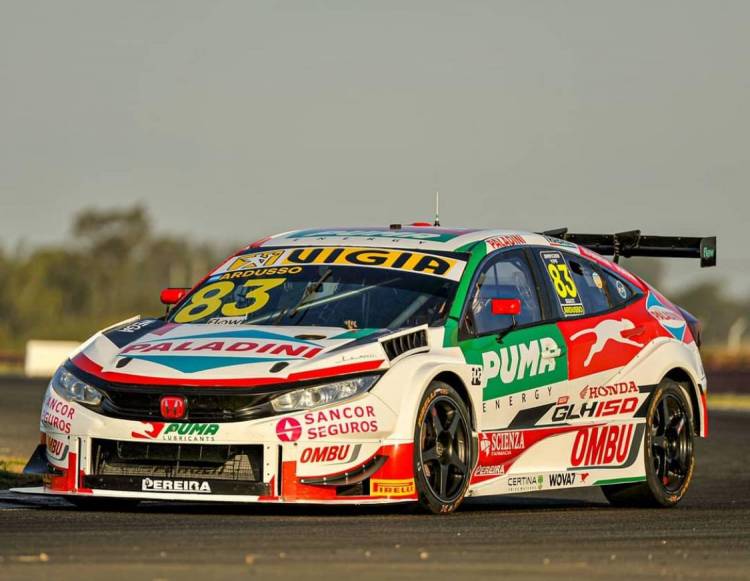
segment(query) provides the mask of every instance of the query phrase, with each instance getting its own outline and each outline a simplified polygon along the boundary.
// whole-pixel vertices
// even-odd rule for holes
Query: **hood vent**
[[[410,332],[391,338],[382,341],[381,343],[390,361],[391,361],[407,353],[427,350],[428,346],[427,339],[427,333],[426,329],[422,329]]]

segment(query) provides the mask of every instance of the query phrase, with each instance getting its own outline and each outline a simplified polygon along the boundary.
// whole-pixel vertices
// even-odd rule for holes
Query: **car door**
[[[558,325],[567,346],[568,383],[566,393],[561,393],[555,407],[540,422],[547,424],[574,424],[588,423],[615,416],[632,416],[639,405],[638,387],[632,376],[621,372],[653,337],[647,315],[638,300],[642,294],[634,287],[588,259],[559,249],[540,249],[533,252],[544,274],[546,292],[559,317]],[[613,397],[600,397],[610,392]]]
[[[534,267],[528,250],[518,248],[501,250],[488,256],[474,275],[460,322],[459,345],[468,363],[476,365],[482,372],[474,379],[482,388],[481,417],[477,418],[480,431],[534,427],[527,420],[526,410],[549,402],[555,385],[567,382],[567,371],[565,342],[555,322],[556,315],[542,291],[543,285],[538,269]],[[520,301],[520,313],[516,315],[492,314],[492,299],[516,299]]]
[[[533,252],[543,273],[548,295],[557,310],[558,326],[566,343],[568,375],[565,390],[551,408],[539,418],[538,425],[553,426],[548,429],[562,434],[555,444],[548,442],[546,458],[554,458],[558,469],[582,471],[576,478],[585,478],[592,473],[592,482],[602,481],[619,473],[610,470],[638,472],[639,458],[646,427],[643,421],[650,386],[638,385],[638,355],[655,337],[651,320],[646,311],[642,292],[604,267],[577,254],[557,249],[538,249]]]

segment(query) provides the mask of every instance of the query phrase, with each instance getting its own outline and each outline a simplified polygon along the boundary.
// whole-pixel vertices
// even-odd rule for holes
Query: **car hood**
[[[175,324],[156,319],[145,319],[131,322],[99,333],[93,337],[71,358],[73,365],[90,374],[114,383],[194,386],[248,386],[310,380],[324,377],[386,369],[389,365],[389,358],[380,342],[392,335],[402,335],[385,329],[348,330],[330,327],[291,327],[201,324]]]

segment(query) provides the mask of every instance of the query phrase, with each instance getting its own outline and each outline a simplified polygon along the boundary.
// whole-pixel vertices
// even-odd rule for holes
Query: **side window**
[[[593,314],[607,310],[611,307],[604,284],[604,281],[598,270],[593,264],[586,260],[569,255],[567,257],[572,275],[580,294],[585,310],[587,314]]]
[[[569,317],[594,314],[611,308],[605,287],[605,282],[598,269],[586,259],[556,250],[542,250],[539,255],[549,278],[555,300],[559,305],[560,311],[564,317]]]
[[[621,279],[607,270],[601,269],[609,292],[610,299],[614,306],[618,306],[628,301],[634,296],[641,293],[629,283]]]
[[[523,252],[519,250],[513,250],[500,253],[483,266],[475,281],[467,311],[468,321],[476,336],[506,330],[513,325],[513,317],[509,315],[492,315],[491,300],[495,298],[521,299],[521,313],[515,316],[517,326],[532,324],[541,320],[541,310],[535,282],[529,265]]]

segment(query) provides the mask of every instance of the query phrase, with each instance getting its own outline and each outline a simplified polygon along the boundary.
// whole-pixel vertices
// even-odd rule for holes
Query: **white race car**
[[[454,511],[466,496],[491,495],[599,485],[614,504],[672,506],[684,496],[694,471],[693,437],[707,435],[706,380],[699,354],[699,323],[640,279],[617,265],[619,255],[699,257],[703,266],[716,264],[716,239],[642,236],[638,231],[612,235],[569,234],[565,229],[537,234],[502,230],[455,230],[416,224],[404,227],[294,231],[266,238],[230,257],[192,289],[165,289],[161,300],[172,307],[164,318],[134,318],[95,334],[57,370],[46,393],[41,418],[42,440],[25,471],[43,475],[45,485],[17,492],[62,495],[82,507],[155,500],[353,504],[415,502],[435,514]]]

